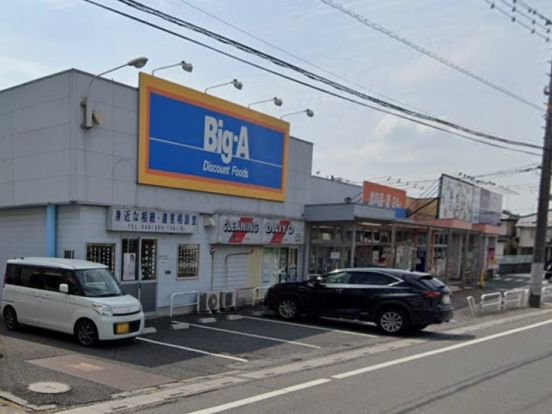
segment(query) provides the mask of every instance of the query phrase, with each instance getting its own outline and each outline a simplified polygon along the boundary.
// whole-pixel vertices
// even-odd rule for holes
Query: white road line
[[[193,352],[225,359],[241,362],[248,362],[248,360],[243,358],[235,357],[221,354],[213,353],[193,348],[162,342],[144,338],[138,337],[135,339],[142,341],[172,348]]]
[[[480,343],[532,329],[545,325],[552,324],[552,319],[530,325],[495,334],[472,340],[458,344],[426,352],[397,359],[350,371],[332,376],[332,378],[339,379],[347,378],[353,376],[370,372],[396,365],[431,356],[471,346]]]
[[[264,336],[237,331],[230,330],[219,328],[205,326],[194,324],[189,325],[198,328],[212,330],[217,331],[239,335],[257,338],[272,341],[286,343],[306,347],[319,349],[320,346],[308,344],[302,342],[286,340],[278,338]]]
[[[213,414],[261,401],[290,393],[330,382],[332,380],[323,378],[288,387],[273,391],[236,401],[192,412],[187,414]]]
[[[378,336],[374,335],[368,334],[351,331],[334,329],[297,323],[277,320],[272,319],[255,317],[247,316],[243,316],[244,319],[249,319],[254,320],[265,321],[287,325],[301,327],[309,328],[315,330],[330,332],[334,332],[351,335],[367,337],[375,338]]]

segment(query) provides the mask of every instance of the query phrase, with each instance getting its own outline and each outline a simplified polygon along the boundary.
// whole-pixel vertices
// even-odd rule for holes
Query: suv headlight
[[[111,306],[99,303],[92,303],[92,309],[102,316],[113,316],[113,310]]]

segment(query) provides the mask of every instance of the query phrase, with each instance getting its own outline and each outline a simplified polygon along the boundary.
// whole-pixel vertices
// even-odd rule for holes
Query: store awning
[[[340,203],[338,204],[325,204],[309,205],[305,206],[305,220],[309,222],[324,222],[345,221],[354,222],[352,221],[363,220],[386,221],[391,222],[395,220],[395,211],[392,209],[381,208],[369,206],[361,203]]]

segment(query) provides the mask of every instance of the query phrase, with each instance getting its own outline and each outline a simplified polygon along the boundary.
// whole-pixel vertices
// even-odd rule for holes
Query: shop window
[[[124,281],[136,281],[138,276],[138,251],[139,239],[122,239],[122,266],[121,273],[122,271],[121,280]]]
[[[318,241],[329,241],[333,240],[334,236],[334,230],[333,226],[320,225],[316,225],[312,227],[312,239]]]
[[[86,260],[98,263],[105,265],[113,272],[115,271],[115,244],[110,244],[88,243],[86,247]]]
[[[199,245],[195,244],[182,244],[178,246],[178,255],[177,278],[193,278],[199,276],[199,254],[200,250]]]
[[[140,259],[141,279],[144,280],[155,280],[157,277],[157,271],[156,267],[157,263],[157,241],[153,239],[141,239]]]

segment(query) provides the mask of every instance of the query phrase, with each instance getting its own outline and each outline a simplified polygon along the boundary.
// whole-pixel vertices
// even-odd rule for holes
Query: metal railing
[[[247,299],[247,297],[245,304],[255,305],[255,289],[258,289],[254,287],[247,287],[245,288],[240,288],[236,289],[236,308],[239,308],[241,304],[240,303],[240,297],[244,297],[243,296],[240,292],[250,292],[249,298],[250,300],[248,304]]]
[[[194,294],[196,295],[196,299],[195,303],[190,303],[180,306],[195,306],[196,308],[196,313],[199,313],[200,300],[199,299],[199,292],[197,291],[184,291],[182,292],[176,292],[171,295],[170,302],[170,312],[169,312],[171,319],[173,316],[174,300],[176,296],[181,296]]]

